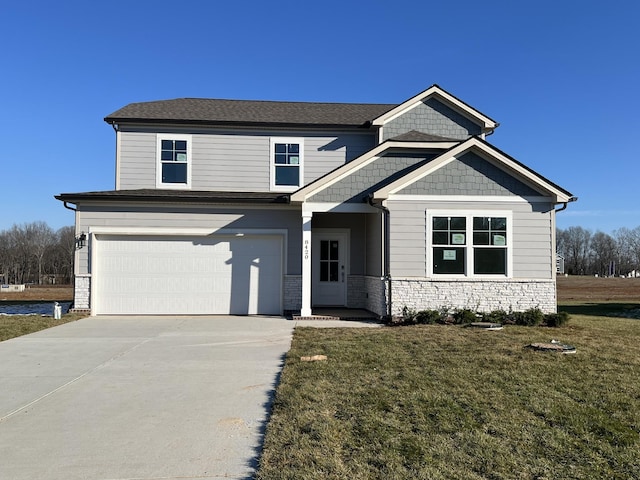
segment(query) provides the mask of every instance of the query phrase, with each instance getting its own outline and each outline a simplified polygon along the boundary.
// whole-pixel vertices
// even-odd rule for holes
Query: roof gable
[[[435,99],[452,109],[481,127],[481,133],[489,133],[499,126],[497,122],[488,117],[438,86],[434,84],[426,90],[400,104],[377,117],[372,123],[375,126],[383,126],[387,123],[405,114],[413,109],[422,105],[427,101],[431,99]]]
[[[457,141],[449,142],[440,141],[434,142],[420,142],[386,141],[352,161],[337,168],[320,178],[298,190],[291,195],[291,202],[302,202],[307,201],[313,196],[337,183],[361,169],[376,161],[381,156],[390,152],[410,152],[414,153],[423,151],[425,152],[442,151],[452,147],[458,143]]]
[[[396,193],[406,195],[434,195],[443,196],[450,195],[473,196],[509,196],[532,197],[545,195],[545,193],[536,190],[472,151],[470,151],[458,156],[452,161],[445,164],[430,174],[412,183]]]
[[[560,187],[478,137],[473,137],[447,151],[427,164],[420,167],[409,174],[385,186],[374,193],[374,198],[380,200],[386,199],[390,196],[404,191],[411,185],[432,174],[442,167],[463,157],[468,153],[472,153],[488,162],[496,168],[515,178],[521,184],[552,197],[555,202],[560,203],[571,201],[573,195]],[[495,177],[495,170],[491,175]],[[522,186],[517,188],[521,190]]]

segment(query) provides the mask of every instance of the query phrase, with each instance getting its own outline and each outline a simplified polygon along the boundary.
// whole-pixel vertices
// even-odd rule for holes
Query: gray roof
[[[81,201],[137,201],[159,203],[165,202],[170,203],[251,203],[266,204],[275,203],[288,203],[289,196],[281,193],[259,192],[227,192],[205,191],[176,190],[142,189],[135,190],[121,190],[99,191],[76,193],[63,193],[54,197],[58,200],[73,203]]]
[[[259,101],[188,98],[135,103],[130,104],[105,117],[105,121],[109,123],[140,122],[149,123],[194,123],[215,125],[236,124],[302,125],[323,126],[367,126],[369,122],[395,107],[395,104],[365,104]]]

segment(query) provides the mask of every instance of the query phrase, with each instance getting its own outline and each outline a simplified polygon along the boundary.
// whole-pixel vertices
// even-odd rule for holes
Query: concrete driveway
[[[188,479],[251,478],[262,439],[269,403],[286,353],[289,349],[294,322],[287,319],[268,317],[94,317],[0,343],[0,479],[111,479]]]

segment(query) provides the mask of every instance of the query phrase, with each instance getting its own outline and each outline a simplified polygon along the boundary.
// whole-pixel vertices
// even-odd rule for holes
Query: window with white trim
[[[510,225],[511,219],[508,213],[464,214],[456,213],[451,215],[435,213],[428,216],[428,224],[430,228],[428,247],[430,251],[430,273],[436,275],[463,276],[467,277],[480,276],[510,276]]]
[[[191,182],[191,146],[192,140],[191,135],[175,134],[165,134],[157,136],[157,171],[156,186],[164,188],[190,188]]]
[[[294,191],[302,186],[303,178],[304,138],[281,138],[275,137],[270,140],[271,190]]]

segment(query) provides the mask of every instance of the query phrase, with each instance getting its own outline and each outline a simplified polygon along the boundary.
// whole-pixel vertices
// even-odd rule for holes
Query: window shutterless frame
[[[427,210],[425,215],[426,227],[425,231],[426,239],[426,275],[439,278],[511,278],[513,262],[512,225],[512,211],[473,210]]]
[[[192,136],[183,134],[158,134],[157,139],[156,162],[156,188],[191,189],[192,160]]]
[[[279,191],[292,192],[298,189],[303,185],[304,151],[304,139],[299,137],[270,137],[270,189],[273,191]]]

